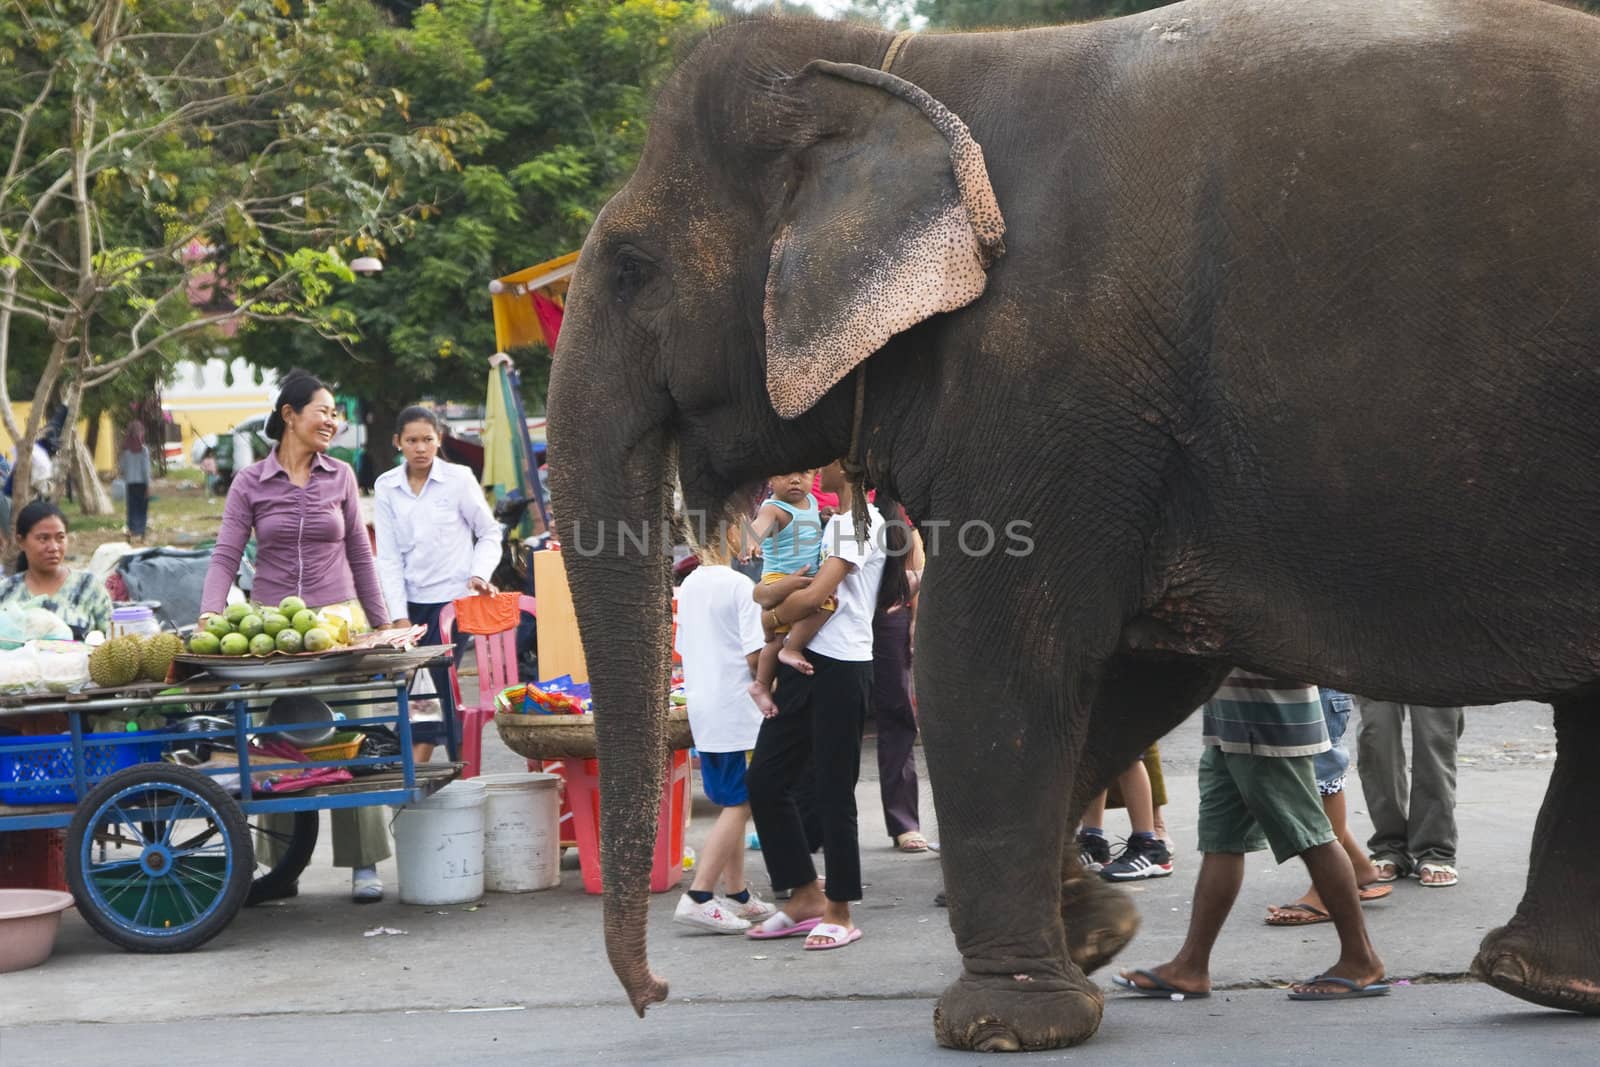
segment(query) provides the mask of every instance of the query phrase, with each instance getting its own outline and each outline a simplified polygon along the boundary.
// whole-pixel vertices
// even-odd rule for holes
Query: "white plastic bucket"
[[[423,801],[399,809],[392,824],[400,886],[400,901],[411,904],[440,905],[467,903],[480,899],[484,891],[484,847],[487,788],[478,780],[453,781]]]
[[[490,892],[521,893],[551,888],[560,884],[559,808],[558,775],[527,772],[481,776],[475,780],[487,786],[487,809],[484,856],[485,888]]]

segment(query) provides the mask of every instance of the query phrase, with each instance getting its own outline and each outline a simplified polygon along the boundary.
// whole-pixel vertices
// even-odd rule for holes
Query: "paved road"
[[[302,879],[302,895],[278,906],[249,909],[203,951],[179,956],[139,956],[115,951],[69,914],[54,957],[38,969],[0,977],[0,1065],[170,1062],[315,1055],[319,1062],[399,1064],[573,1062],[921,1063],[940,1055],[931,1045],[930,1004],[960,967],[943,911],[931,905],[942,881],[936,856],[901,856],[887,847],[869,746],[859,796],[867,897],[856,914],[865,940],[839,953],[803,953],[793,941],[756,945],[742,939],[688,934],[670,924],[676,893],[659,894],[651,902],[650,948],[653,964],[672,984],[672,1000],[640,1023],[627,1009],[601,949],[599,899],[584,894],[575,871],[547,893],[489,897],[480,908],[415,908],[390,900],[365,908],[348,903],[348,874],[331,870],[325,850]],[[1260,923],[1266,905],[1291,900],[1304,888],[1304,868],[1257,855],[1216,953],[1214,978],[1225,993],[1206,1002],[1113,1001],[1092,1052],[1150,1063],[1261,1063],[1373,1057],[1419,1063],[1579,1062],[1600,1043],[1600,1022],[1546,1012],[1474,984],[1417,984],[1381,1002],[1294,1005],[1269,988],[1317,973],[1335,957],[1332,928],[1270,929]],[[1551,765],[1549,709],[1524,705],[1469,713],[1460,780],[1461,886],[1427,891],[1411,880],[1366,910],[1372,937],[1394,977],[1425,983],[1460,978],[1484,932],[1509,917],[1521,893],[1528,839]],[[1121,962],[1135,967],[1168,959],[1182,941],[1198,857],[1181,850],[1176,876],[1134,887],[1145,926]],[[1180,842],[1193,842],[1198,723],[1191,719],[1163,744],[1170,763],[1168,825]],[[517,761],[490,734],[489,770],[513,770]],[[711,810],[697,804],[691,842],[704,836]],[[937,841],[938,830],[924,782],[924,829]],[[1352,780],[1353,819],[1366,829],[1358,781]],[[754,883],[766,884],[758,853],[747,854]],[[405,933],[364,937],[377,926]],[[516,1009],[451,1015],[450,1009]]]
[[[345,1067],[437,1067],[444,1064],[505,1065],[591,1063],[744,1065],[811,1067],[832,1063],[898,1065],[977,1062],[974,1057],[935,1047],[929,1027],[932,999],[745,1001],[666,1005],[640,1023],[609,1005],[450,1014],[443,1012],[229,1018],[106,1026],[41,1025],[0,1034],[0,1063],[7,1067],[39,1067],[114,1062],[120,1067],[167,1067],[174,1062],[293,1062],[304,1057]],[[1030,1063],[1123,1063],[1188,1067],[1361,1062],[1366,1053],[1382,1048],[1381,1062],[1414,1066],[1594,1063],[1600,1021],[1535,1008],[1476,985],[1446,984],[1401,988],[1388,998],[1352,1004],[1295,1004],[1275,990],[1248,990],[1180,1004],[1123,997],[1110,1000],[1101,1030],[1087,1047],[1020,1057]]]

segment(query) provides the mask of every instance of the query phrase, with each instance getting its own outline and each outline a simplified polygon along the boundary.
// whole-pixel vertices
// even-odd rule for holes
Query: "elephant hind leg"
[[[1471,969],[1475,977],[1503,991],[1543,1006],[1600,1016],[1600,861],[1600,765],[1600,697],[1556,704],[1557,759],[1533,836],[1528,884],[1513,919],[1485,936]]]
[[[1128,654],[1112,660],[1097,693],[1083,759],[1077,769],[1078,792],[1068,810],[1068,819],[1075,822],[1085,805],[1153,743],[1179,723],[1214,692],[1228,668],[1208,662]],[[1068,848],[1063,858],[1061,910],[1070,961],[1087,974],[1107,964],[1134,939],[1141,921],[1131,896],[1082,868],[1075,848]]]

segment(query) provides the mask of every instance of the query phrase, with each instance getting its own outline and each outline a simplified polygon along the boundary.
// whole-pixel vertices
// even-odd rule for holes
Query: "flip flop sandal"
[[[1448,864],[1424,863],[1418,868],[1418,875],[1420,883],[1424,888],[1441,888],[1454,886],[1458,884],[1459,878],[1456,868]],[[1439,873],[1445,875],[1444,879],[1431,882],[1425,879],[1429,873]]]
[[[1397,881],[1401,877],[1398,864],[1391,860],[1374,858],[1372,861],[1377,873],[1374,881],[1378,883],[1389,883]]]
[[[1130,972],[1135,978],[1142,978],[1152,983],[1151,987],[1144,986],[1123,975],[1112,975],[1112,982],[1119,987],[1143,997],[1170,999],[1174,993],[1186,999],[1204,999],[1210,996],[1209,991],[1193,992],[1177,988],[1150,971],[1141,969]]]
[[[821,923],[820,917],[796,921],[780,910],[761,923],[744,932],[746,937],[753,939],[762,940],[783,938],[807,934]]]
[[[1372,883],[1367,885],[1358,887],[1358,898],[1364,903],[1384,899],[1393,893],[1393,885]]]
[[[1352,980],[1324,974],[1307,981],[1303,985],[1330,984],[1344,987],[1340,990],[1330,991],[1288,992],[1288,998],[1292,1000],[1305,1001],[1325,1001],[1366,998],[1388,995],[1391,987],[1382,981],[1363,986]]]
[[[896,848],[903,853],[920,853],[928,850],[929,844],[926,838],[919,831],[909,831],[898,835],[895,839]]]
[[[859,927],[846,928],[837,924],[819,923],[810,932],[803,948],[809,951],[821,951],[841,948],[860,940],[863,934]],[[826,943],[811,943],[810,937],[825,937],[831,939]]]
[[[1265,921],[1266,925],[1278,927],[1301,926],[1330,922],[1332,917],[1325,911],[1307,903],[1296,903],[1270,909]]]

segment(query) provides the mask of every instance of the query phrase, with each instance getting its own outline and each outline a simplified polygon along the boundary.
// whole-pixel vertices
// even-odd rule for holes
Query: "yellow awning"
[[[538,343],[553,347],[541,328],[531,296],[537,290],[558,305],[563,305],[570,277],[574,271],[579,254],[575,251],[546,262],[497,278],[490,286],[497,350],[506,352],[515,347]]]

